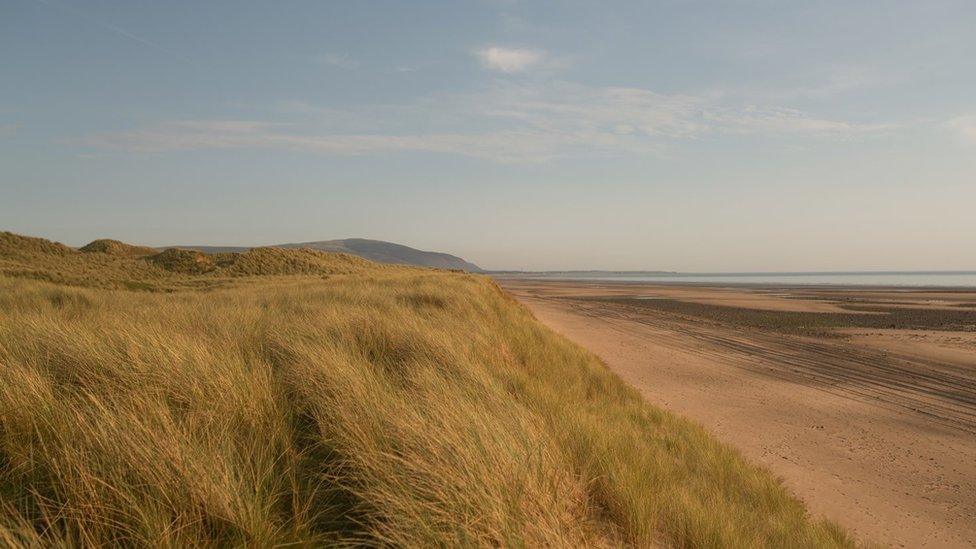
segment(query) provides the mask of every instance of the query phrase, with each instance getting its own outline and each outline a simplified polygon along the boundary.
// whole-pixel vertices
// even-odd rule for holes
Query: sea
[[[537,276],[525,273],[524,278],[536,278],[570,280],[652,282],[660,283],[754,285],[773,285],[796,286],[800,285],[821,286],[825,285],[848,286],[893,287],[976,288],[976,271],[922,271],[902,272],[890,271],[888,272],[792,272],[770,273],[749,272],[735,273],[621,273],[598,272],[541,273]]]

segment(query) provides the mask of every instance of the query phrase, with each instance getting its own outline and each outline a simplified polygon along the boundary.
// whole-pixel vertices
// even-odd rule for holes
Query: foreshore
[[[905,547],[972,547],[976,539],[976,291],[898,288],[666,285],[629,282],[499,279],[500,283],[547,325],[592,351],[652,403],[691,418],[778,475],[816,513],[832,518],[866,540]]]

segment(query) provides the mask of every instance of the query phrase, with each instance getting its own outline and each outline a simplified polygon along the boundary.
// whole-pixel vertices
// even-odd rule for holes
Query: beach
[[[971,547],[976,542],[976,291],[963,289],[814,286],[723,286],[501,278],[500,283],[549,327],[592,351],[651,403],[690,418],[774,473],[817,514],[833,519],[864,539],[896,547]]]

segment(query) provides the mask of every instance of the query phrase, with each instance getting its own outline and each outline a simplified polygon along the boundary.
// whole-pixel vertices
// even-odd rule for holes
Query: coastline
[[[911,311],[939,310],[968,311],[976,315],[976,291],[950,288],[883,288],[684,285],[638,282],[502,279],[498,281],[547,325],[597,354],[614,371],[652,402],[696,421],[778,475],[815,512],[837,521],[862,537],[897,546],[966,547],[976,542],[976,418],[976,332],[939,329],[830,329],[830,334],[786,333],[765,327],[735,325],[727,319],[702,316],[702,311],[731,310],[741,314],[837,314],[855,303]],[[692,304],[690,310],[661,309],[662,302]]]
[[[867,271],[775,272],[707,273],[582,271],[550,272],[529,272],[485,271],[488,275],[501,280],[550,282],[601,283],[643,285],[722,287],[739,287],[761,289],[798,289],[813,288],[847,290],[871,289],[896,291],[903,290],[918,290],[922,291],[949,290],[976,291],[976,271],[959,270],[955,271]]]

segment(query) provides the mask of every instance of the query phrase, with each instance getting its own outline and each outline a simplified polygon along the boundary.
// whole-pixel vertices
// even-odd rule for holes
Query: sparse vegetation
[[[83,253],[56,244],[0,233],[0,544],[12,546],[59,545],[190,546],[340,544],[419,546],[524,546],[827,547],[852,545],[846,534],[830,523],[813,520],[779,482],[695,425],[648,405],[591,355],[545,328],[487,278],[448,272],[374,265],[359,259],[316,252],[273,250],[208,258],[213,267],[204,274],[174,273],[151,260]],[[125,290],[126,284],[145,284],[144,291]]]

